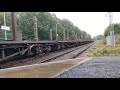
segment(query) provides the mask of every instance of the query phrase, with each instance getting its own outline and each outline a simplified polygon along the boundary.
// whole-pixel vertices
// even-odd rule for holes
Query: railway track
[[[65,53],[54,56],[53,58],[48,60],[49,61],[46,60],[45,62],[55,61],[67,59],[71,59],[76,58],[85,51],[93,45],[91,44],[86,44],[88,45],[83,45],[73,50],[71,50]]]
[[[66,59],[67,56],[67,59],[74,58],[75,58],[85,51],[90,47],[92,46],[92,43],[91,43],[89,44],[88,44],[72,48],[65,50],[58,51],[45,54],[38,55],[33,57],[27,58],[20,60],[6,61],[0,63],[0,69],[4,69],[7,68],[20,66],[34,64],[39,63],[43,63],[53,61],[62,59]]]

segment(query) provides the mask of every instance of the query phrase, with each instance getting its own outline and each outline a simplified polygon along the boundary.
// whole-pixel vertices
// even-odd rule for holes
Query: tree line
[[[112,24],[114,30],[114,34],[116,34],[120,35],[120,23],[114,23],[116,24]],[[110,24],[105,30],[104,33],[104,35],[106,38],[109,34],[110,35],[111,28]]]
[[[31,40],[35,39],[32,37],[34,37],[33,30],[33,16],[36,16],[37,18],[37,22],[38,36],[39,40],[50,40],[50,30],[52,30],[53,40],[55,40],[56,35],[55,31],[56,33],[56,24],[59,23],[57,26],[58,36],[58,40],[63,40],[63,30],[65,30],[66,36],[68,36],[67,32],[68,34],[69,32],[69,40],[81,39],[85,40],[87,39],[91,39],[91,36],[84,31],[80,29],[76,26],[70,21],[67,19],[61,19],[55,16],[57,15],[53,14],[52,14],[48,12],[17,12],[17,31],[23,34],[22,35],[22,36],[24,40]],[[6,25],[11,27],[11,12],[6,12]],[[4,12],[0,12],[0,26],[3,25],[4,25]],[[0,38],[4,38],[4,31],[2,30],[0,30]],[[7,35],[9,36],[7,36],[10,40],[11,36],[11,31],[7,31]]]

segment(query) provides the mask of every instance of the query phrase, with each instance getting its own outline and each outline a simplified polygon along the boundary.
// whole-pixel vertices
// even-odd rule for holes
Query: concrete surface
[[[29,65],[16,67],[5,69],[1,69],[0,72],[0,78],[51,78],[65,71],[66,70],[67,70],[81,63],[90,59],[91,58],[79,58],[77,59],[70,59],[58,61],[56,61],[45,63],[39,64]]]

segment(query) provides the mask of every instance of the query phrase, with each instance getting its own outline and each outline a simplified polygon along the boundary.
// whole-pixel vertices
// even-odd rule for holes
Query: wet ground
[[[80,59],[81,58],[74,59],[70,59],[58,61],[51,62],[39,64],[30,65],[26,66],[22,66],[13,68],[3,69],[0,70],[0,78],[120,78],[120,57],[99,57],[89,58],[83,57]]]
[[[90,58],[80,58],[82,59],[78,58],[80,59],[72,59],[57,61],[45,63],[39,64],[30,65],[24,66],[16,67],[5,69],[1,69],[0,72],[0,78],[51,78],[67,70],[76,65],[78,65],[78,64],[83,62],[89,59]]]

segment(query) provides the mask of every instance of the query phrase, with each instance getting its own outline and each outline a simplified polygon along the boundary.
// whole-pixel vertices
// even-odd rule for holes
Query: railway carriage
[[[27,56],[34,55],[38,54],[51,52],[54,51],[63,49],[68,48],[69,48],[81,45],[86,44],[93,42],[93,40],[64,40],[60,41],[56,40],[43,41],[39,41],[38,39],[37,26],[37,19],[35,16],[33,20],[34,24],[33,23],[34,27],[33,25],[34,33],[34,41],[18,40],[16,39],[17,37],[16,31],[17,32],[16,28],[17,30],[16,25],[16,17],[14,12],[11,13],[12,17],[12,30],[13,40],[9,41],[0,41],[0,61],[11,60],[13,58],[15,58],[23,56]],[[51,39],[51,34],[50,37]]]

